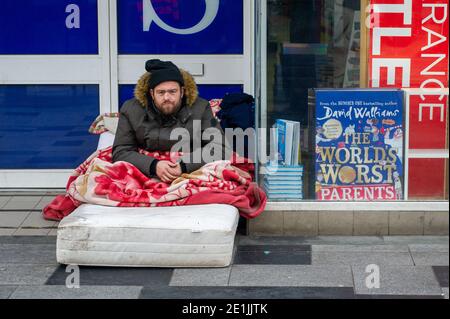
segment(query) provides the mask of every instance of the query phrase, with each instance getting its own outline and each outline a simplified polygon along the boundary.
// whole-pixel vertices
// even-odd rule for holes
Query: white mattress
[[[69,264],[99,266],[142,267],[224,267],[229,265],[232,257],[235,235],[239,218],[238,210],[233,206],[216,204],[172,207],[131,208],[123,207],[110,207],[84,204],[60,222],[57,233],[57,261],[62,264]]]

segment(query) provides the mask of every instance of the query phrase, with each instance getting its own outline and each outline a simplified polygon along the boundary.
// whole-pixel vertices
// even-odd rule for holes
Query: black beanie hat
[[[182,75],[180,71],[176,65],[169,61],[162,61],[158,59],[147,60],[145,67],[146,71],[152,73],[149,82],[149,88],[153,89],[161,83],[168,81],[174,81],[179,82],[180,86],[184,86],[184,80]]]

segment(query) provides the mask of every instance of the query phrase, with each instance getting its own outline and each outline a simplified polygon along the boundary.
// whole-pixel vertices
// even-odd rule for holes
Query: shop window
[[[401,1],[395,13],[394,7],[387,5],[393,1],[381,0],[362,1],[368,6],[364,35],[367,39],[366,44],[361,50],[367,58],[362,85],[377,88],[402,88],[405,92],[405,100],[407,116],[406,127],[406,148],[408,200],[448,200],[448,58],[449,51],[448,42],[449,30],[448,1],[437,2],[433,1]]]
[[[449,166],[448,159],[436,158],[417,158],[413,159],[409,159],[409,176],[408,195],[408,199],[413,200],[448,200]]]
[[[277,119],[300,122],[300,152],[299,161],[303,172],[292,170],[288,175],[301,175],[301,191],[293,199],[315,200],[317,196],[317,177],[316,154],[319,150],[315,147],[318,133],[325,143],[334,137],[327,137],[323,131],[329,129],[329,133],[341,126],[323,121],[329,128],[317,127],[316,93],[322,89],[382,88],[402,90],[403,101],[396,104],[401,107],[402,118],[388,118],[356,124],[369,136],[380,135],[380,141],[388,140],[387,150],[402,144],[402,152],[397,156],[404,167],[397,167],[398,173],[390,177],[400,179],[397,183],[403,187],[394,198],[387,196],[378,200],[448,200],[448,23],[449,17],[443,6],[436,6],[423,1],[403,1],[381,0],[317,0],[267,0],[267,63],[266,68],[267,88],[262,89],[265,101],[260,117],[260,127],[279,127]],[[347,171],[335,176],[338,180],[350,176],[350,180],[358,177],[357,171],[346,167]],[[400,35],[381,35],[380,28],[403,28]],[[342,131],[335,134],[351,135],[354,129],[358,134],[358,128],[351,125],[342,125]],[[381,65],[392,60],[397,61],[395,66]],[[343,140],[335,148],[345,148],[347,143]],[[389,12],[393,3],[398,4],[396,12]],[[260,182],[267,184],[268,179],[260,175]],[[266,155],[273,150],[266,144]],[[266,139],[271,139],[267,130]],[[335,196],[333,200],[344,200]],[[289,200],[285,195],[281,200]],[[272,144],[280,142],[272,140]]]
[[[311,1],[285,0],[277,1],[267,1],[267,30],[268,34],[267,45],[267,115],[270,123],[281,116],[291,120],[300,121],[303,126],[307,125],[308,113],[307,108],[308,88],[338,88],[359,87],[359,70],[360,6],[359,1],[333,1],[329,0]]]
[[[309,1],[285,0],[268,0],[267,5],[267,109],[264,115],[266,122],[260,125],[269,128],[273,127],[279,119],[300,122],[300,152],[299,161],[303,168],[300,189],[296,196],[292,196],[292,200],[304,199],[309,200],[316,198],[315,184],[316,175],[314,162],[316,153],[310,149],[315,136],[314,130],[315,122],[313,118],[314,112],[311,89],[318,88],[356,88],[360,86],[360,1],[332,0]],[[269,185],[270,181],[261,176],[260,181]],[[289,200],[288,196],[281,194],[282,200]],[[275,200],[277,196],[268,195],[271,200]],[[290,180],[290,188],[296,187]],[[265,154],[271,153],[268,146]],[[267,130],[267,140],[271,139]]]
[[[409,145],[407,150],[408,160],[408,175],[409,179],[408,194],[408,199],[413,200],[419,200],[448,199],[448,171],[449,167],[448,158],[448,96],[442,95],[438,93],[431,94],[427,94],[426,90],[417,89],[413,94],[410,90],[406,90],[406,94],[407,106],[409,110],[408,137]]]
[[[0,3],[0,54],[21,54],[25,55],[38,54],[98,54],[98,29],[97,0],[29,0],[25,1],[3,0]]]
[[[89,126],[99,114],[99,89],[97,85],[0,85],[0,116],[2,120],[0,126],[0,169],[73,169],[83,162],[96,148],[99,137],[88,133]]]

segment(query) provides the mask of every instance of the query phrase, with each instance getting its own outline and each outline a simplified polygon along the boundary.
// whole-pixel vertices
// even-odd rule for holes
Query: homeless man
[[[150,177],[158,177],[162,182],[170,183],[185,173],[190,173],[197,170],[208,162],[204,160],[203,151],[208,150],[210,161],[227,159],[231,158],[230,148],[226,148],[223,131],[213,115],[208,102],[198,96],[197,86],[193,78],[188,72],[181,70],[171,62],[154,59],[147,61],[145,67],[147,72],[139,80],[136,86],[133,99],[126,101],[121,109],[117,131],[113,147],[113,162],[122,161],[129,162],[139,169],[142,173]],[[184,154],[181,161],[176,162],[160,160],[139,153],[137,149],[144,149],[151,152],[158,151],[164,152],[169,151],[175,152],[189,150],[189,155]],[[187,137],[179,135],[171,138],[174,129],[185,129]],[[207,139],[202,139],[203,132],[210,128],[214,129]]]

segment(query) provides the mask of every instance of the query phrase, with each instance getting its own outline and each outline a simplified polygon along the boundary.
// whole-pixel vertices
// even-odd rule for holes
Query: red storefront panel
[[[448,43],[449,27],[448,0],[371,0],[369,63],[369,87],[382,87],[443,88],[448,87]]]
[[[409,186],[408,188],[409,192],[408,196],[410,200],[419,199],[446,199],[445,195],[448,185],[447,178],[448,180],[448,162],[444,159],[409,159]]]
[[[449,0],[371,0],[370,15],[366,22],[370,28],[369,53],[369,87],[421,88],[425,89],[448,88],[448,68]],[[411,96],[410,101],[409,133],[409,149],[444,149],[448,147],[447,134],[448,98],[444,96],[426,95],[422,96]],[[410,159],[409,164],[409,197],[432,198],[442,198],[444,190],[443,181],[446,164],[444,159]],[[432,166],[433,172],[429,172]]]
[[[437,95],[427,95],[423,101],[420,95],[411,95],[410,100],[409,147],[411,149],[445,149],[447,140],[447,127],[448,115],[447,113],[448,109],[447,96],[441,97]]]

